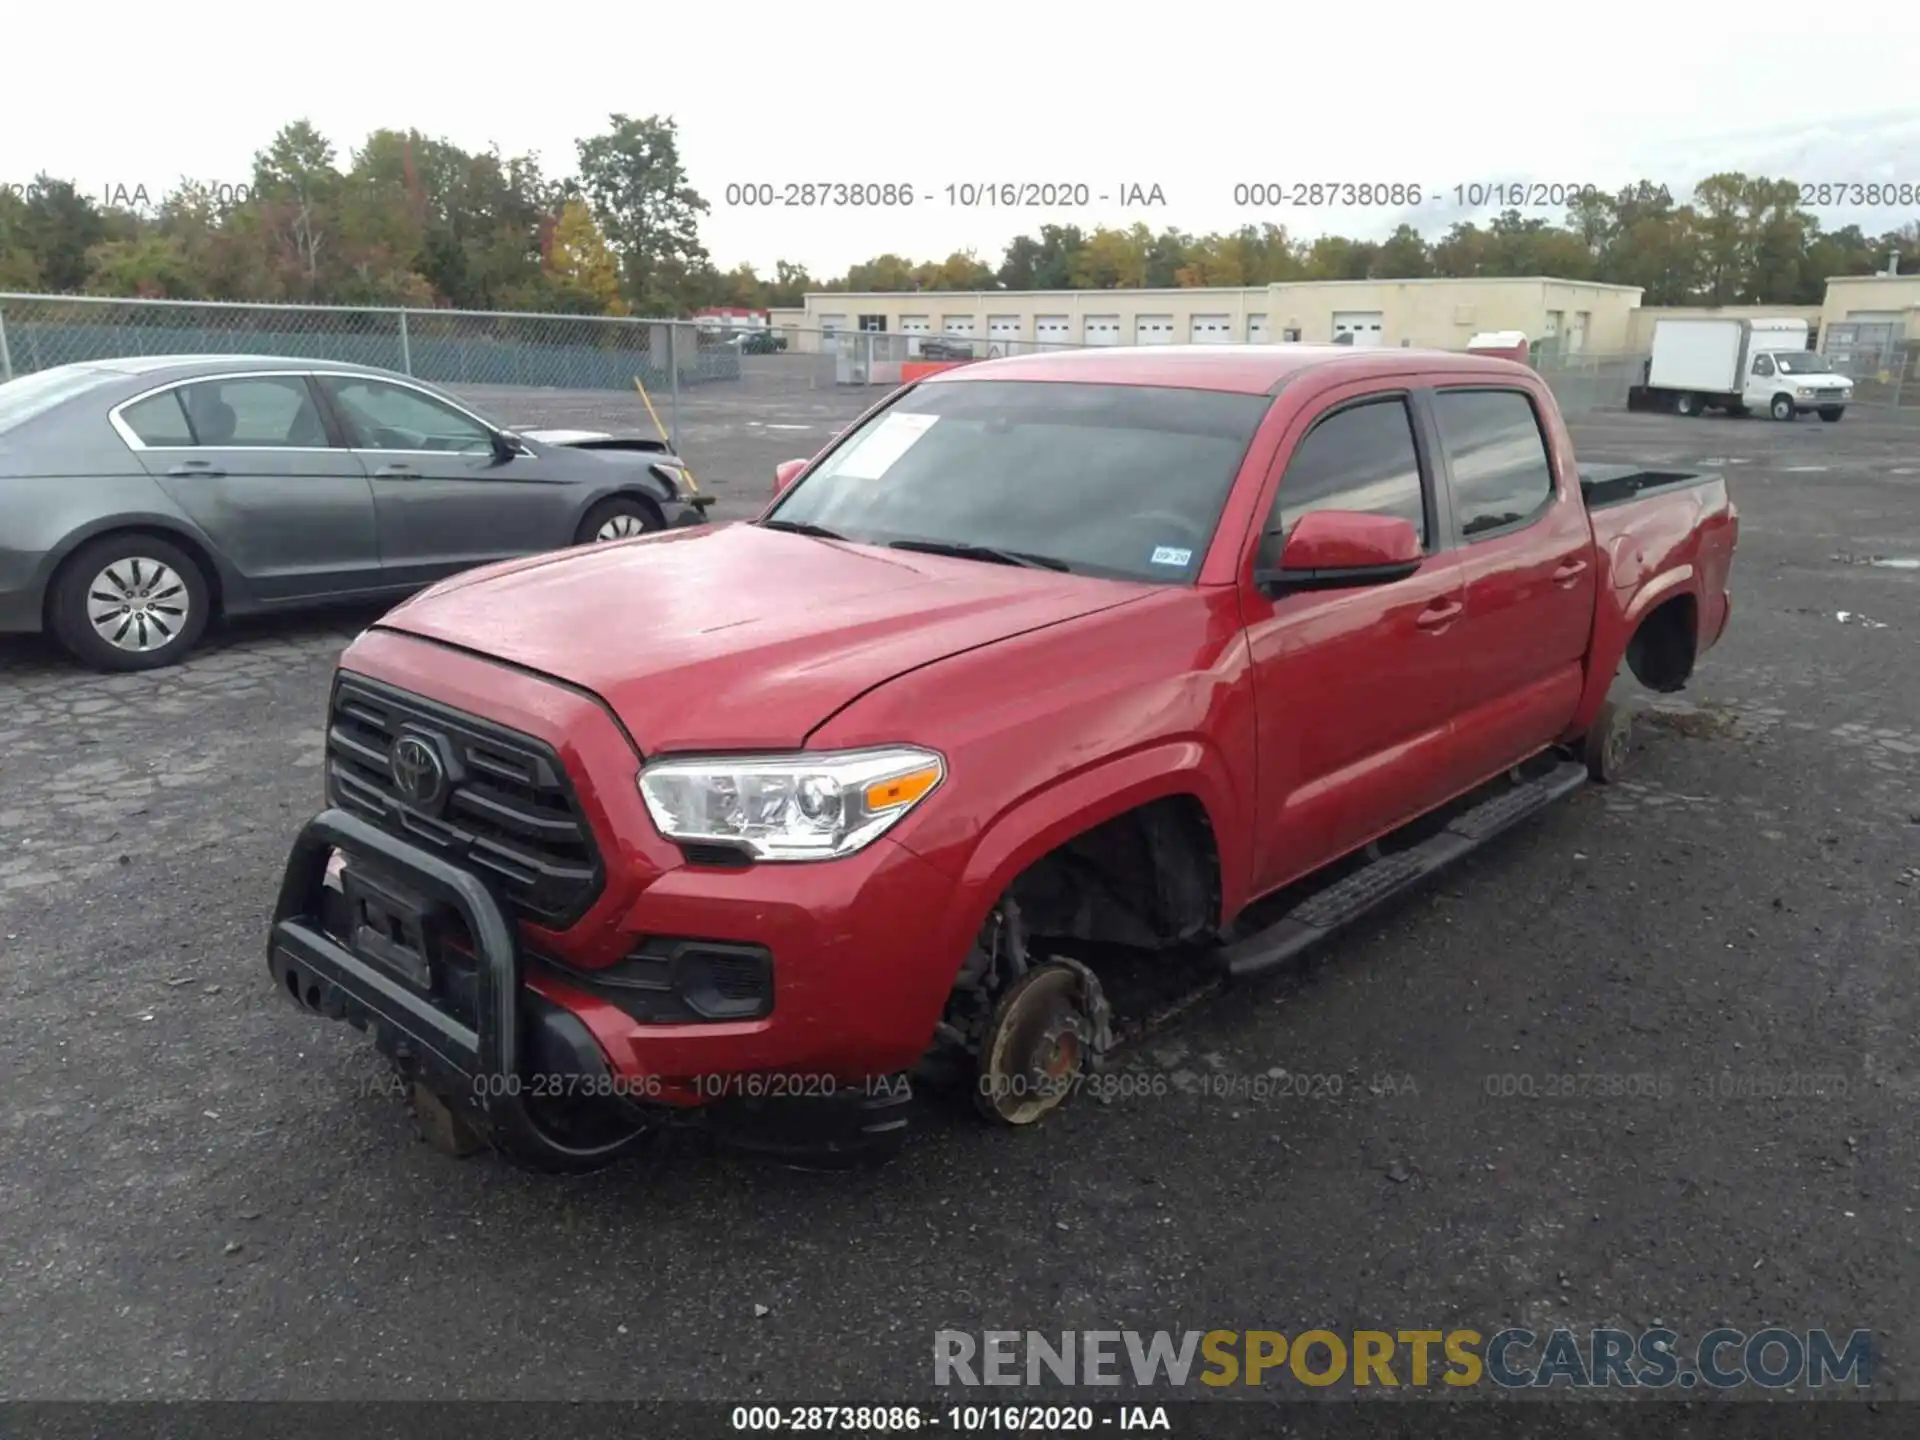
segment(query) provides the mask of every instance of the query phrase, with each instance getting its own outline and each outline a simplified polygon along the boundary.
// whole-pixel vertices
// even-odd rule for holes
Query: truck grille
[[[559,930],[579,919],[597,898],[604,880],[596,845],[556,753],[536,739],[373,681],[343,674],[336,681],[325,744],[329,801],[439,853],[492,884],[509,912],[535,924]],[[411,742],[397,759],[394,751],[403,741]]]

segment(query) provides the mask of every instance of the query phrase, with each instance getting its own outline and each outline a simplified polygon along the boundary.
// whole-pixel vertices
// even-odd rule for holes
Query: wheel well
[[[1698,605],[1694,595],[1678,595],[1660,603],[1641,620],[1626,649],[1626,661],[1634,677],[1651,690],[1667,694],[1682,689],[1690,677],[1696,657],[1698,629]]]
[[[1159,799],[1118,815],[1063,843],[1026,868],[1008,889],[1017,902],[1031,935],[1155,949],[1190,941],[1218,927],[1221,901],[1218,848],[1210,818],[1198,798],[1186,794]]]
[[[179,532],[155,525],[127,525],[113,528],[88,536],[63,557],[50,576],[42,600],[42,623],[51,626],[51,609],[60,578],[77,555],[102,541],[128,536],[146,536],[164,541],[183,551],[199,567],[208,591],[210,621],[221,613],[223,605],[222,577],[210,554],[200,542]]]

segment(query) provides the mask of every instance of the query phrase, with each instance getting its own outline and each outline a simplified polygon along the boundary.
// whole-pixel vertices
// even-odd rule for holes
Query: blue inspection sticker
[[[1155,547],[1151,557],[1151,564],[1158,566],[1186,567],[1190,562],[1193,553],[1190,549],[1165,546]]]

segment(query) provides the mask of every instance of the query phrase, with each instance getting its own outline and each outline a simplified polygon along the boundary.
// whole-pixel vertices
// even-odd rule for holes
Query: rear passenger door
[[[1481,384],[1437,387],[1431,402],[1465,573],[1465,608],[1459,627],[1458,681],[1463,690],[1459,742],[1462,761],[1484,780],[1559,739],[1582,694],[1597,582],[1592,533],[1563,427],[1550,429],[1540,399],[1525,388]]]
[[[209,538],[247,587],[249,595],[228,597],[232,602],[288,603],[377,590],[382,581],[372,488],[362,467],[328,427],[304,373],[237,373],[174,385],[119,406],[113,413],[113,425],[150,474]]]
[[[1416,523],[1426,557],[1413,577],[1379,586],[1298,592],[1271,599],[1242,577],[1243,615],[1253,671],[1257,711],[1259,820],[1256,889],[1265,892],[1318,868],[1445,800],[1460,787],[1451,753],[1461,649],[1456,621],[1463,608],[1463,579],[1432,468],[1431,437],[1409,392],[1380,394],[1377,382],[1337,391],[1316,409],[1306,433],[1282,447],[1283,468],[1270,492],[1259,546],[1276,559],[1290,529],[1304,513],[1330,509],[1392,514]]]

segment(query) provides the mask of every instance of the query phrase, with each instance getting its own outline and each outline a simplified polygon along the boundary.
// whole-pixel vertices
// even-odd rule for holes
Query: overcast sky
[[[286,120],[307,117],[345,154],[375,127],[418,128],[466,147],[538,152],[551,173],[573,170],[575,138],[603,129],[611,111],[676,117],[691,182],[712,204],[701,233],[717,263],[800,261],[822,276],[889,249],[921,260],[972,247],[993,264],[1010,235],[1047,223],[1146,223],[1203,232],[1274,219],[1297,233],[1382,233],[1399,212],[1251,208],[1234,202],[1236,182],[1401,181],[1442,193],[1420,213],[1432,235],[1453,217],[1452,186],[1526,179],[1614,187],[1638,175],[1692,179],[1716,167],[1818,167],[1786,179],[1920,181],[1920,110],[1911,88],[1920,47],[1920,5],[1852,1],[1832,14],[1761,0],[1710,11],[1668,3],[1271,5],[1071,5],[1062,0],[932,6],[817,0],[715,5],[581,1],[539,10],[347,1],[291,11],[197,0],[190,23],[120,27],[76,50],[70,10],[21,5],[6,20],[8,123],[0,127],[0,186],[47,171],[91,190],[144,187],[156,199],[182,176],[244,183],[254,154]],[[725,203],[729,183],[811,181],[909,183],[918,197],[911,209],[747,209]],[[1087,183],[1087,207],[1015,211],[948,204],[947,185],[1006,181]],[[1821,217],[1885,230],[1920,217],[1912,207]],[[1160,187],[1165,206],[1125,209],[1118,198],[1128,186]]]

